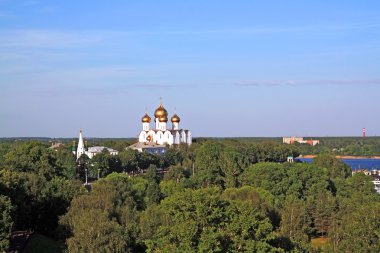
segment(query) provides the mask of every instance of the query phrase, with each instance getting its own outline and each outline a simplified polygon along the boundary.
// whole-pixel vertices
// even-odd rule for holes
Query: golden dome
[[[174,123],[179,123],[180,121],[180,117],[175,113],[171,118],[171,122]]]
[[[160,105],[155,111],[155,118],[157,118],[166,117],[167,119],[168,114],[166,109],[163,107],[162,102],[161,100]]]
[[[167,122],[168,120],[167,116],[162,116],[158,118],[160,122]]]
[[[145,123],[150,123],[151,121],[151,119],[147,113],[142,117],[142,122]]]
[[[148,135],[146,138],[146,139],[149,143],[152,139],[151,135]]]

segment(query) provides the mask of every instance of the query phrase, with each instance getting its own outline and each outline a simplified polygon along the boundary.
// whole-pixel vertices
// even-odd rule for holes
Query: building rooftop
[[[118,152],[118,151],[111,148],[106,147],[102,146],[93,146],[95,147],[90,147],[88,148],[88,152],[95,153],[99,153],[103,152],[104,149],[108,150],[108,152]]]
[[[131,145],[127,148],[141,149],[148,148],[165,148],[166,146],[167,145],[163,145],[157,144],[153,142],[138,142],[136,143]]]

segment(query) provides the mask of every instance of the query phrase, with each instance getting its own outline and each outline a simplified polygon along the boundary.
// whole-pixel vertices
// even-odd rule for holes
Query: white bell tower
[[[83,154],[85,154],[85,148],[82,134],[82,130],[80,130],[79,137],[78,145],[76,155],[77,155],[77,159],[79,159],[79,157]]]

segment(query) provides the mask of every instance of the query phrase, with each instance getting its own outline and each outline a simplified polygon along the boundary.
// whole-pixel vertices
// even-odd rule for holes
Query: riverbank
[[[341,156],[337,155],[339,156],[335,156],[336,158],[341,159],[380,159],[380,156],[359,156],[345,155]],[[296,158],[314,158],[318,155],[303,155],[305,156],[300,156]]]

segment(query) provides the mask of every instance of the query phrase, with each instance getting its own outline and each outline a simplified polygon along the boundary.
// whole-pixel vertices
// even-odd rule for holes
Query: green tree
[[[327,235],[331,224],[333,215],[336,211],[336,205],[335,200],[331,192],[325,191],[318,191],[320,192],[311,199],[311,215],[313,219],[314,227],[316,230],[317,235],[319,235],[323,237]]]
[[[17,172],[6,170],[0,171],[0,189],[3,194],[9,197],[16,209],[14,215],[15,229],[28,229],[45,233],[50,232],[56,228],[57,224],[58,216],[65,213],[73,197],[79,190],[81,183],[77,181],[70,180],[60,177],[55,177],[50,180],[48,180],[42,176],[35,173],[25,172]]]
[[[131,149],[126,149],[119,153],[119,156],[121,161],[122,167],[125,172],[132,172],[137,171],[139,163],[138,155],[138,151]]]
[[[65,147],[61,147],[63,148],[58,148],[56,152],[54,154],[55,160],[56,158],[55,165],[56,165],[58,170],[61,171],[58,175],[62,174],[61,175],[69,179],[78,179],[76,162],[76,158],[73,153],[72,153]]]
[[[37,196],[38,202],[38,208],[36,208],[36,214],[38,218],[36,220],[35,226],[38,231],[45,232],[53,231],[57,227],[58,223],[58,217],[66,213],[71,201],[79,192],[82,186],[80,181],[72,180],[68,180],[62,177],[55,177],[51,180],[45,182],[40,192]]]
[[[86,169],[88,174],[89,173],[90,165],[90,159],[86,154],[82,154],[77,160],[77,174],[80,179],[84,180],[86,175]]]
[[[348,238],[347,234],[350,230],[358,230],[360,226],[356,229],[357,223],[366,218],[363,216],[359,221],[353,220],[360,216],[356,214],[363,211],[360,209],[365,209],[372,210],[372,205],[379,203],[380,197],[374,190],[373,187],[372,178],[361,173],[357,173],[347,179],[335,178],[334,181],[334,185],[336,188],[336,200],[338,209],[332,217],[332,222],[329,231],[329,236],[331,240],[331,246],[334,251],[345,249],[351,249],[346,252],[354,252],[354,245],[349,242],[354,239],[352,237]],[[363,247],[363,252],[376,252],[370,247]],[[351,231],[352,233],[357,235],[357,231]],[[360,236],[360,240],[365,239]]]
[[[254,165],[253,165],[245,170],[240,177],[240,179],[243,185],[250,185],[255,187],[262,188],[270,192],[274,196],[278,199],[285,200],[286,191],[289,189],[289,183],[287,180],[287,173],[285,168],[282,164],[272,163],[259,163]]]
[[[47,148],[43,143],[35,141],[29,141],[17,146],[5,155],[5,162],[6,168],[21,172],[33,172],[42,175],[47,178],[53,177],[55,175],[60,175],[61,171],[59,169],[56,165],[56,160],[53,150]]]
[[[96,155],[89,161],[90,165],[88,169],[89,175],[89,176],[93,178],[97,178],[99,172],[99,177],[104,177],[109,174],[113,172],[121,172],[122,170],[122,166],[121,161],[120,161],[118,156],[115,156],[108,153],[101,153]]]
[[[223,158],[222,160],[223,155],[224,147],[221,143],[213,142],[205,142],[199,149],[196,154],[195,163],[196,171],[194,177],[195,181],[201,186],[208,186],[217,185],[224,188],[223,169]]]
[[[161,199],[161,193],[159,184],[160,180],[159,176],[157,174],[157,170],[156,166],[152,165],[150,165],[147,171],[146,176],[147,181],[148,179],[148,184],[146,192],[146,201],[147,205],[152,205],[150,204],[158,203]]]
[[[14,216],[15,224],[15,229],[36,229],[37,223],[41,222],[43,225],[43,216],[39,216],[38,212],[41,203],[40,198],[40,194],[46,181],[45,178],[34,173],[26,172],[17,172],[6,170],[0,171],[0,185],[2,193],[10,198],[17,211]]]
[[[149,181],[143,177],[141,176],[134,176],[136,177],[131,177],[129,180],[130,183],[131,181],[131,187],[133,191],[133,195],[135,196],[136,205],[138,210],[144,210],[146,207],[146,198],[147,190],[149,183]]]
[[[271,245],[271,240],[274,239],[273,228],[268,217],[257,208],[248,202],[231,202],[221,198],[220,191],[216,188],[206,188],[196,190],[186,189],[182,192],[178,192],[161,201],[159,206],[152,205],[142,214],[141,225],[148,252],[255,252],[274,252],[280,249]]]
[[[241,154],[238,149],[230,147],[228,147],[224,149],[221,159],[222,159],[223,164],[221,168],[224,178],[224,186],[227,187],[237,187],[239,184],[238,178],[243,171],[249,164],[248,159]]]
[[[321,189],[329,190],[329,181],[325,171],[323,169],[307,164],[295,164],[286,163],[282,164],[274,163],[258,163],[251,166],[243,172],[240,178],[243,185],[250,185],[255,187],[262,188],[270,192],[276,199],[277,204],[281,206],[287,196],[293,196],[299,198],[305,199],[309,196],[313,196]]]
[[[72,230],[73,236],[67,240],[68,250],[70,252],[105,252],[109,253],[118,252],[132,252],[128,247],[128,243],[122,227],[116,221],[108,219],[107,214],[97,209],[90,209],[78,217],[77,221]]]
[[[340,237],[336,244],[337,248],[340,252],[350,252],[354,253],[367,252],[379,252],[380,248],[380,205],[379,201],[374,203],[368,203],[359,207],[353,212],[346,215],[343,219],[341,226],[337,232],[340,232]]]
[[[303,247],[308,247],[313,230],[312,229],[312,221],[307,209],[307,205],[305,201],[294,197],[295,196],[289,196],[286,200],[283,207],[281,211],[281,223],[279,231],[281,235],[291,240],[293,244]]]
[[[184,182],[177,182],[173,180],[162,180],[160,183],[160,189],[162,197],[163,198],[170,196],[176,193],[177,192],[181,191],[186,188],[185,187],[183,183]]]
[[[288,156],[290,156],[297,157],[299,154],[297,148],[298,147],[288,145],[286,144],[280,144],[273,142],[268,141],[257,144],[255,149],[256,153],[255,155],[258,162],[284,162],[286,161]]]
[[[169,168],[167,172],[164,176],[164,179],[167,180],[173,180],[177,182],[178,183],[187,179],[191,176],[191,172],[187,169],[185,168],[180,165],[176,165],[169,167]]]
[[[159,165],[159,161],[158,157],[149,153],[145,152],[139,152],[138,155],[138,169],[143,170],[147,170],[150,165],[155,165],[155,166]]]
[[[235,203],[232,203],[229,207],[228,213],[231,221],[226,226],[223,234],[228,236],[229,245],[229,252],[280,252],[280,249],[271,244],[275,238],[272,225],[269,218],[262,213],[259,208],[256,207],[247,202],[239,202]]]
[[[114,173],[103,179],[101,179],[92,185],[92,191],[76,196],[72,201],[68,211],[60,220],[60,224],[67,229],[69,237],[67,240],[68,247],[70,252],[130,252],[136,247],[137,225],[136,221],[137,217],[135,210],[136,206],[134,192],[126,175]]]
[[[350,176],[351,176],[351,168],[342,161],[330,155],[320,155],[316,157],[315,157],[313,161],[313,164],[319,167],[327,169],[328,175],[331,178],[339,177],[346,178]]]
[[[4,142],[0,142],[0,168],[2,168],[6,166],[5,159],[5,155],[12,149],[15,144],[15,143],[6,142],[2,141]]]
[[[180,149],[179,148],[171,147],[173,148],[168,148],[164,154],[163,159],[164,157],[165,162],[168,166],[177,165],[182,165],[183,159],[184,161],[184,156]]]
[[[9,198],[5,196],[1,195],[0,196],[0,252],[4,252],[8,249],[9,245],[9,241],[13,228],[14,223],[13,222],[12,217],[13,207]]]

